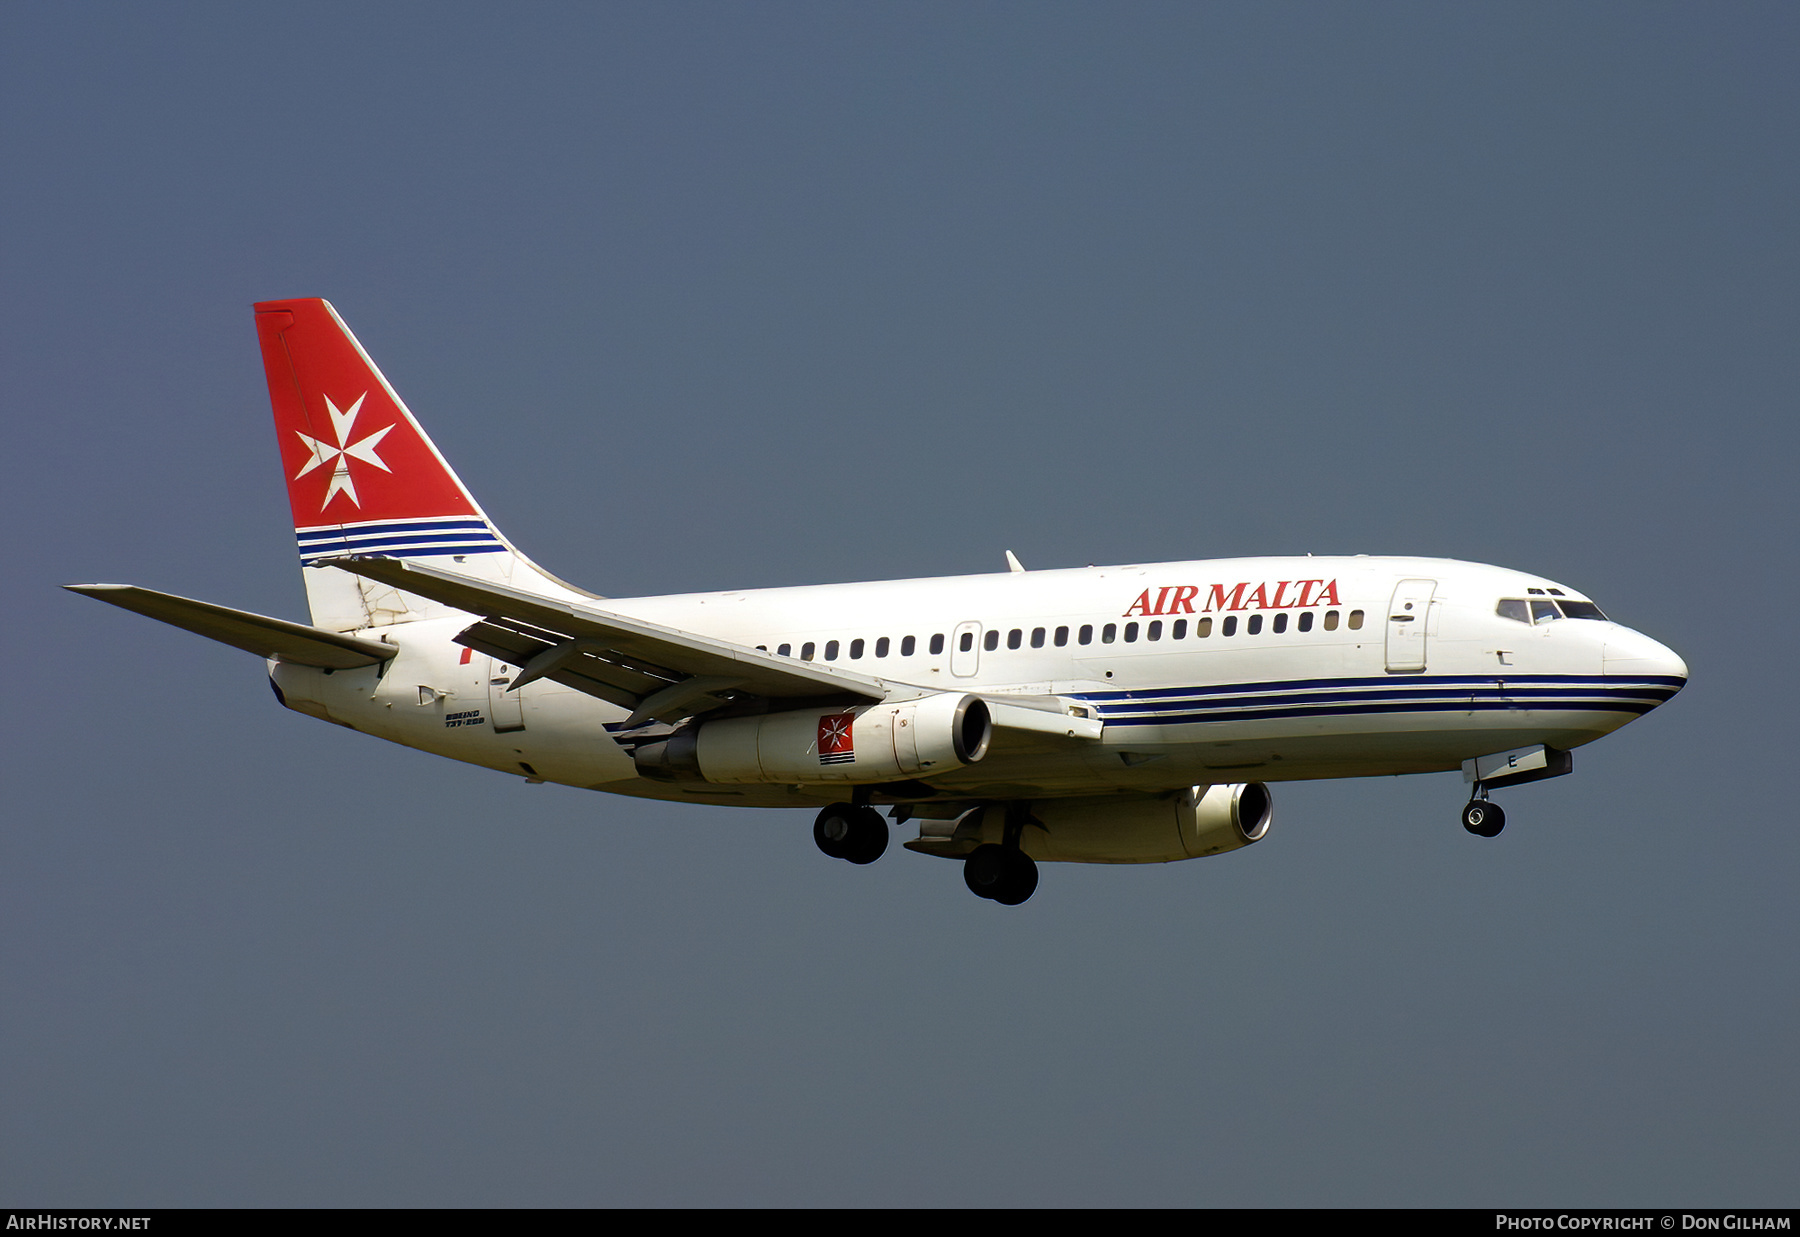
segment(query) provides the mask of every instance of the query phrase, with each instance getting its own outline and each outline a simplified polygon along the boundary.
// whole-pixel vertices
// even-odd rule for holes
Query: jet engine
[[[992,731],[990,712],[980,697],[955,693],[938,693],[910,700],[839,708],[815,708],[707,721],[637,750],[634,757],[640,773],[665,780],[696,778],[719,784],[770,783],[806,784],[875,783],[926,777],[979,762],[989,749]]]
[[[1036,800],[1031,803],[1031,820],[1020,833],[1020,847],[1035,860],[1051,862],[1124,863],[1167,862],[1214,855],[1246,846],[1265,837],[1272,820],[1272,799],[1264,783],[1194,786],[1170,798],[1103,797]],[[931,835],[940,822],[923,821],[921,839],[908,847],[953,858],[965,854],[981,843],[1002,841],[1004,809],[999,804],[970,813],[943,834]]]

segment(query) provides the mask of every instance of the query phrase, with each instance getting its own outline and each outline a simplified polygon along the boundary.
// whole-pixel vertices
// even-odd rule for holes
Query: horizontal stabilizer
[[[633,710],[635,723],[653,717],[666,722],[713,709],[733,699],[752,697],[774,701],[883,700],[890,690],[884,680],[835,667],[772,655],[757,649],[562,600],[545,597],[417,563],[388,558],[360,557],[326,560],[330,565],[486,619],[458,636],[458,642],[524,668],[516,685],[544,677]]]
[[[327,669],[346,669],[376,664],[396,655],[396,647],[300,624],[128,585],[94,584],[63,587],[266,658]]]

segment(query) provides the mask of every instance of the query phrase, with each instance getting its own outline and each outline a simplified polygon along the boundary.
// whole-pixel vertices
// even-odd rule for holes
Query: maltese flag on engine
[[[852,712],[822,715],[818,724],[818,742],[819,761],[821,765],[854,763],[853,728],[856,715]]]

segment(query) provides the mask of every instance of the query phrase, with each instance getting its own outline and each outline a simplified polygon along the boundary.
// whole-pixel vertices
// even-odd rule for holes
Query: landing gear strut
[[[814,841],[825,855],[861,865],[872,863],[881,857],[888,845],[889,831],[886,822],[873,807],[848,804],[833,804],[820,811],[813,828]]]
[[[1023,827],[1030,819],[1029,804],[1020,800],[1007,803],[1002,844],[987,843],[979,846],[965,858],[964,875],[966,886],[978,896],[1006,905],[1019,905],[1031,897],[1038,884],[1037,864],[1020,848],[1019,837]]]
[[[1465,829],[1472,834],[1488,838],[1496,837],[1505,827],[1505,814],[1499,806],[1488,799],[1486,789],[1477,782],[1476,795],[1463,809],[1462,822]]]

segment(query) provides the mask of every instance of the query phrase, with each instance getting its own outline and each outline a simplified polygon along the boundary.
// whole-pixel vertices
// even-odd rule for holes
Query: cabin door
[[[978,672],[982,635],[982,625],[974,620],[958,624],[952,634],[951,657],[950,663],[952,674],[959,677],[974,676]]]
[[[1432,580],[1414,579],[1401,581],[1395,589],[1389,609],[1386,630],[1386,670],[1395,673],[1422,673],[1427,667],[1427,619],[1436,583]]]

